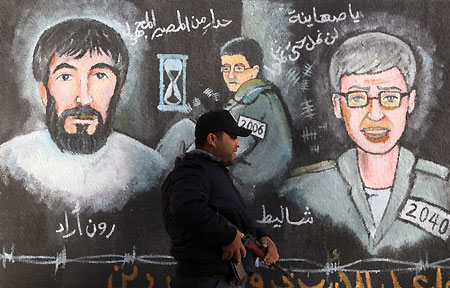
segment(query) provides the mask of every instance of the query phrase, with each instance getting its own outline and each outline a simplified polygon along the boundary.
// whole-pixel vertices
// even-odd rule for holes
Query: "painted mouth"
[[[88,120],[95,120],[97,117],[93,115],[87,115],[83,113],[80,115],[73,116],[73,119]]]
[[[366,138],[375,139],[380,139],[386,137],[390,131],[390,130],[384,127],[367,127],[369,128],[364,128],[360,130],[363,133]]]
[[[88,125],[92,123],[93,121],[97,121],[97,117],[95,115],[91,115],[81,114],[82,115],[71,116],[71,121],[73,124]]]

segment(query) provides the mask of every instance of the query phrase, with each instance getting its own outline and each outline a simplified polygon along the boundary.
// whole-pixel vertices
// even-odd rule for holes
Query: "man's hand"
[[[263,236],[259,241],[265,249],[266,248],[267,248],[267,252],[265,257],[264,258],[264,262],[267,264],[265,265],[270,265],[278,261],[279,260],[279,256],[276,245],[275,244],[271,239],[271,238],[267,236]]]
[[[235,238],[232,243],[226,246],[222,246],[223,250],[223,254],[222,259],[224,261],[228,261],[234,258],[234,260],[238,265],[241,261],[241,256],[246,258],[246,250],[243,244],[241,238],[245,235],[239,231],[237,231]]]

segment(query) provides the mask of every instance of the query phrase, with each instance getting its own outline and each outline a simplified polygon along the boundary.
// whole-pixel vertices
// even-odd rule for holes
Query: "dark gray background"
[[[226,90],[220,72],[219,48],[227,41],[243,34],[259,41],[264,49],[266,65],[270,65],[270,49],[276,39],[280,43],[297,40],[310,33],[316,35],[316,30],[329,31],[336,27],[339,32],[339,38],[333,46],[319,46],[311,52],[304,52],[299,60],[288,67],[301,71],[306,64],[312,64],[311,89],[304,91],[291,87],[283,87],[283,76],[271,79],[283,92],[282,97],[290,116],[294,154],[292,168],[334,158],[353,146],[341,122],[334,118],[330,99],[332,91],[328,81],[327,70],[330,57],[339,44],[348,37],[364,31],[383,31],[398,36],[412,47],[418,63],[418,70],[415,86],[418,92],[416,109],[410,118],[402,143],[420,157],[450,167],[450,155],[447,151],[450,143],[449,57],[450,43],[447,39],[450,29],[448,14],[450,3],[446,1],[394,1],[390,0],[374,1],[259,1],[255,0],[233,1],[146,1],[130,1],[135,7],[136,14],[128,16],[132,19],[144,19],[145,11],[154,10],[160,23],[164,26],[176,20],[176,9],[181,10],[184,15],[209,15],[209,9],[213,8],[218,17],[233,20],[232,24],[225,28],[210,31],[204,35],[199,31],[174,33],[151,41],[140,40],[139,54],[134,54],[138,68],[132,67],[136,72],[127,83],[127,101],[121,104],[115,119],[116,129],[154,148],[170,127],[180,119],[188,117],[194,120],[203,112],[209,109],[222,107],[231,96]],[[59,1],[36,3],[24,0],[14,1],[2,0],[0,4],[0,64],[2,75],[0,86],[0,144],[33,129],[29,122],[37,113],[36,103],[30,103],[22,88],[25,75],[33,72],[27,70],[14,59],[17,45],[26,40],[16,27],[34,26],[34,21],[47,21],[36,16],[40,10],[45,11],[58,10]],[[163,112],[156,109],[159,102],[159,66],[158,53],[170,54],[174,53],[188,55],[187,68],[187,101],[193,106],[193,98],[200,98],[201,104],[189,113]],[[326,24],[310,28],[297,24],[289,24],[286,17],[279,17],[294,9],[299,12],[311,13],[313,6],[321,13],[336,15],[348,9],[348,3],[365,14],[358,25],[348,21],[334,25]],[[291,249],[296,240],[289,237],[300,232],[294,227],[277,229],[266,226],[279,245],[280,255],[285,258],[301,256],[301,248]],[[277,198],[274,187],[266,187],[260,196],[248,203],[255,219],[261,218],[261,205],[265,204],[268,211],[279,211],[279,205],[292,205]],[[317,113],[311,120],[301,115],[301,103],[311,99]],[[305,128],[316,129],[319,134],[315,141],[304,141],[302,134]],[[220,93],[221,97],[216,101],[207,97],[203,92],[207,88]],[[280,276],[264,270],[267,276],[277,280],[278,285],[282,285]],[[431,67],[426,67],[422,55],[428,55],[433,60]],[[320,144],[320,153],[312,152],[310,146]],[[303,211],[292,212],[292,218],[299,219]],[[121,14],[121,3],[111,4]],[[155,250],[166,245],[155,240]],[[317,128],[325,123],[328,128],[324,131]],[[64,16],[71,17],[71,10],[67,9]],[[95,1],[98,8],[102,5],[102,1]],[[35,85],[37,94],[37,83],[29,83],[30,87]],[[151,266],[156,272],[162,270]],[[91,12],[96,8],[85,8]],[[64,1],[70,7],[71,1]],[[123,252],[120,246],[116,251]],[[79,1],[72,1],[74,6]],[[162,275],[158,281],[163,282]]]

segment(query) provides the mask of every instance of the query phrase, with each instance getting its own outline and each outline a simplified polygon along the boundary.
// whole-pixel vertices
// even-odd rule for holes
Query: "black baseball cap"
[[[197,122],[195,129],[195,137],[205,136],[211,133],[223,131],[230,135],[240,136],[245,137],[249,136],[252,132],[251,130],[239,127],[235,120],[228,110],[211,110],[205,113],[200,116]]]

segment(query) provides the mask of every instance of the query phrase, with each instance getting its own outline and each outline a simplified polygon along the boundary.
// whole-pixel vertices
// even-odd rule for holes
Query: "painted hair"
[[[220,56],[230,55],[240,55],[244,56],[251,67],[258,65],[261,71],[262,67],[263,68],[262,64],[263,60],[263,53],[261,48],[257,41],[248,38],[241,37],[235,38],[229,41],[222,46],[220,50]]]
[[[82,58],[87,52],[91,53],[101,53],[110,56],[114,63],[115,72],[118,79],[118,88],[121,89],[125,82],[128,69],[129,60],[128,51],[124,42],[119,33],[112,28],[98,21],[91,19],[72,19],[60,23],[46,30],[39,39],[36,45],[33,56],[33,72],[35,79],[39,82],[47,83],[49,76],[49,67],[52,60],[55,55],[60,57],[64,55],[73,56],[77,59]]]
[[[340,91],[340,82],[343,76],[355,74],[371,74],[380,73],[396,67],[399,69],[405,80],[408,90],[412,88],[414,82],[416,71],[416,62],[411,48],[403,41],[393,36],[384,33],[376,32],[372,32],[359,35],[348,39],[344,41],[332,57],[329,69],[329,77],[334,91]]]

